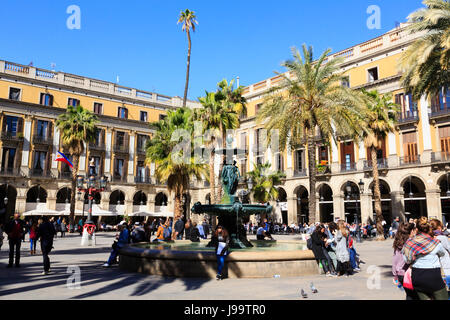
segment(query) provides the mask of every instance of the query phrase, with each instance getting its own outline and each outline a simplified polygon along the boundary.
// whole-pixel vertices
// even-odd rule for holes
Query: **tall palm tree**
[[[450,2],[447,0],[424,0],[423,3],[426,7],[413,12],[408,18],[411,25],[407,28],[411,33],[424,32],[406,51],[401,58],[400,65],[405,70],[402,78],[403,84],[407,91],[412,92],[413,96],[418,100],[423,94],[432,95],[438,94],[442,89],[447,90],[450,80],[449,68],[450,54]]]
[[[317,61],[313,61],[313,55],[312,48],[303,44],[303,57],[296,48],[292,48],[293,58],[281,64],[293,74],[292,80],[288,75],[289,73],[282,74],[282,83],[271,90],[265,100],[257,118],[257,123],[263,123],[268,130],[268,136],[275,129],[279,130],[279,144],[283,151],[288,144],[291,150],[306,143],[308,154],[308,163],[310,194],[309,202],[310,222],[316,222],[316,143],[314,138],[317,128],[323,137],[336,139],[336,135],[343,136],[349,135],[358,137],[363,128],[359,125],[360,119],[364,119],[364,99],[361,93],[341,85],[344,77],[339,71],[339,65],[343,60],[338,58],[325,60],[331,50],[325,50]]]
[[[177,24],[182,23],[182,30],[186,32],[188,40],[188,47],[187,66],[185,86],[183,101],[183,107],[186,107],[189,79],[190,67],[191,45],[191,40],[190,31],[195,32],[195,25],[198,24],[196,17],[195,12],[188,9],[184,10],[186,11],[181,11]]]
[[[240,86],[236,88],[234,86],[234,79],[229,82],[225,79],[224,79],[218,83],[218,87],[216,93],[216,97],[219,102],[226,113],[228,113],[228,121],[221,126],[220,130],[222,134],[222,140],[223,148],[226,149],[226,131],[230,129],[236,129],[240,127],[239,117],[247,112],[246,99],[242,96],[244,87]],[[223,168],[226,158],[226,154],[222,152],[222,158],[220,164],[219,172],[222,172]],[[220,183],[218,186],[217,199],[220,199],[222,196],[222,186]]]
[[[268,163],[254,165],[254,170],[247,173],[247,177],[252,179],[253,183],[253,187],[250,191],[253,193],[253,197],[257,202],[262,203],[266,203],[271,200],[276,200],[278,197],[278,190],[276,186],[282,184],[282,179],[286,177],[284,173],[279,171],[273,172],[271,170],[271,166],[270,162],[266,162]]]
[[[209,164],[210,171],[209,172],[210,187],[211,193],[211,203],[215,205],[216,201],[215,174],[215,146],[218,138],[214,135],[217,130],[217,134],[221,134],[222,128],[228,128],[236,125],[236,120],[234,114],[229,112],[219,100],[215,92],[206,92],[205,97],[198,98],[203,107],[194,110],[194,119],[202,122],[203,128],[203,133],[210,131],[211,135],[208,145],[211,149]]]
[[[369,130],[364,131],[363,134],[365,146],[370,150],[371,155],[372,169],[374,185],[374,200],[376,216],[377,236],[377,240],[384,240],[384,232],[382,222],[383,220],[381,204],[381,198],[379,178],[377,153],[377,149],[381,148],[382,143],[390,132],[394,132],[398,114],[399,108],[396,104],[392,102],[392,94],[381,95],[375,90],[369,92],[364,90],[363,91],[367,98],[367,118],[365,122]]]
[[[98,120],[96,115],[81,106],[74,107],[69,105],[65,113],[61,114],[56,121],[56,125],[60,131],[62,144],[69,152],[72,156],[73,163],[72,174],[72,183],[70,209],[70,230],[72,230],[72,225],[74,225],[75,201],[77,174],[78,176],[79,160],[85,149],[85,144],[91,142],[95,141],[95,131]]]
[[[207,177],[208,171],[205,163],[198,163],[194,157],[192,146],[194,128],[192,120],[192,114],[190,110],[186,108],[181,108],[174,111],[169,111],[167,117],[151,125],[157,130],[154,136],[147,142],[146,159],[147,163],[155,162],[156,166],[155,174],[158,180],[167,183],[168,191],[175,194],[175,199],[174,220],[176,220],[182,215],[183,211],[182,199],[183,195],[188,189],[192,178],[200,180],[204,177]],[[178,139],[173,139],[179,130],[183,130],[190,137],[183,137],[179,139],[188,138],[186,143],[190,144],[191,153],[185,156],[179,147],[182,142]],[[180,161],[180,157],[185,157],[187,160]],[[173,237],[175,234],[175,230],[173,230]]]

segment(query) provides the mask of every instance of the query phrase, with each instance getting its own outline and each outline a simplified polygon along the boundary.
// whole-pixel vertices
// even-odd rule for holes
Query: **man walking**
[[[53,223],[49,222],[48,217],[44,216],[43,219],[43,223],[40,224],[37,231],[37,238],[41,240],[41,249],[43,256],[44,270],[42,274],[46,275],[50,273],[50,260],[48,255],[51,251],[53,247],[53,241],[55,234],[56,236],[56,231]]]
[[[174,229],[175,227],[176,240],[182,240],[184,228],[184,224],[185,224],[183,220],[182,221],[183,217],[184,216],[180,216],[176,223],[175,224]]]
[[[16,250],[15,261],[15,267],[20,267],[20,252],[21,242],[26,230],[25,221],[21,220],[19,213],[16,212],[14,215],[14,219],[6,225],[5,231],[8,235],[9,245],[10,249],[9,256],[9,263],[6,268],[10,268],[13,266],[14,254],[14,249]]]

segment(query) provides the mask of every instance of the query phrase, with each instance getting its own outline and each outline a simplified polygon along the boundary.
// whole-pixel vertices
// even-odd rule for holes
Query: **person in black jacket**
[[[214,245],[217,258],[218,267],[216,279],[221,280],[223,279],[222,275],[222,271],[224,266],[226,257],[229,252],[229,248],[230,238],[228,232],[222,226],[218,225],[216,228],[216,230],[211,239],[211,244]]]
[[[55,227],[54,227],[53,223],[49,222],[48,217],[44,216],[43,221],[39,226],[37,230],[37,237],[41,242],[41,250],[43,255],[44,271],[42,274],[47,275],[50,271],[50,263],[49,254],[53,248],[53,240],[56,233]]]
[[[14,213],[14,219],[8,223],[5,227],[5,231],[8,235],[9,245],[10,250],[9,253],[9,263],[6,268],[11,268],[13,264],[14,258],[14,248],[16,252],[15,257],[15,266],[20,268],[20,252],[21,242],[23,237],[26,232],[26,225],[25,221],[21,220],[19,213]]]
[[[200,233],[197,227],[197,223],[195,222],[193,222],[192,227],[190,234],[190,238],[191,242],[200,242]]]
[[[183,216],[180,216],[178,220],[176,222],[174,226],[176,235],[176,239],[178,240],[182,240],[184,230],[184,226],[185,224],[183,220]]]
[[[326,250],[325,246],[326,238],[324,234],[325,229],[323,225],[318,225],[315,229],[311,236],[312,244],[312,250],[317,261],[322,265],[323,269],[327,276],[338,276],[332,271],[331,266],[328,265],[328,260],[325,254]]]

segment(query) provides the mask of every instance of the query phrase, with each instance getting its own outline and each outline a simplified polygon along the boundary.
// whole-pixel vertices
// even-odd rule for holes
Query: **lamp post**
[[[102,192],[107,188],[107,182],[108,178],[105,176],[100,177],[100,184],[99,188],[96,188],[96,180],[95,165],[92,159],[89,165],[89,177],[85,188],[84,184],[85,182],[83,176],[77,176],[77,188],[80,194],[82,192],[88,195],[88,216],[86,221],[83,227],[83,232],[82,245],[83,241],[87,235],[93,236],[95,229],[95,225],[92,219],[92,207],[95,193]],[[83,201],[83,210],[84,208],[84,199]]]

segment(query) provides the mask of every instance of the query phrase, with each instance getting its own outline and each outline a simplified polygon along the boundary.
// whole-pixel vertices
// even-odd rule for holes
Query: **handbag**
[[[412,270],[411,268],[407,268],[409,269],[405,272],[403,282],[403,287],[410,290],[414,290],[412,280]]]

